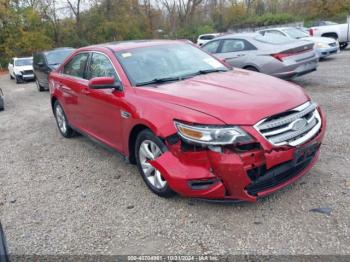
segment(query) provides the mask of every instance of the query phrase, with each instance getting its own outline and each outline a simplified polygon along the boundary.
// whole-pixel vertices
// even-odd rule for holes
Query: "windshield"
[[[156,82],[153,80],[162,80],[167,79],[180,80],[191,75],[195,75],[199,73],[208,73],[218,71],[227,71],[228,69],[221,63],[203,51],[189,44],[166,44],[149,47],[146,47],[120,51],[115,53],[117,57],[133,85],[137,86],[149,82]]]
[[[268,33],[263,35],[261,34],[257,34],[254,39],[261,42],[271,44],[276,44],[276,45],[280,44],[284,44],[289,43],[293,41],[295,41],[285,36],[280,35],[278,34]]]
[[[48,52],[46,54],[46,58],[49,66],[50,65],[54,65],[61,64],[65,59],[67,57],[75,50],[73,49],[67,49],[65,50],[59,50]]]
[[[33,64],[33,59],[18,59],[20,60],[15,60],[15,66],[28,66]]]
[[[308,37],[309,37],[309,35],[303,31],[299,29],[295,28],[290,28],[282,30],[289,35],[291,37],[297,39]]]

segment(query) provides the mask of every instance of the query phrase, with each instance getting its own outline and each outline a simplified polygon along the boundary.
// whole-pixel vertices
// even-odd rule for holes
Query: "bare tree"
[[[82,4],[84,0],[76,0],[74,1],[70,0],[66,0],[68,5],[68,6],[74,15],[75,17],[77,33],[79,36],[81,33],[81,4]]]

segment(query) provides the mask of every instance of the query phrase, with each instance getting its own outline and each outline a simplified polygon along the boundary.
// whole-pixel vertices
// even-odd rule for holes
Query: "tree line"
[[[30,55],[35,51],[65,46],[78,47],[97,43],[135,39],[170,38],[183,38],[195,40],[199,34],[214,32],[225,32],[231,29],[266,25],[281,24],[297,21],[308,22],[321,19],[331,19],[335,21],[343,22],[350,13],[350,0],[193,0],[0,0],[0,64],[4,67],[10,58],[16,56]]]

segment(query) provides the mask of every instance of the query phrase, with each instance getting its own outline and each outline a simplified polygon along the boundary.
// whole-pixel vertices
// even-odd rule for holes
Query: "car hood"
[[[29,70],[33,70],[33,66],[32,65],[28,65],[26,66],[17,66],[16,65],[15,70],[20,71]]]
[[[292,83],[262,74],[235,68],[233,71],[222,73],[215,73],[199,76],[182,81],[166,84],[162,84],[152,88],[140,87],[136,88],[136,92],[140,95],[165,102],[171,103],[202,112],[218,119],[227,124],[253,125],[265,118],[288,110],[296,107],[306,102],[309,98],[300,87]]]

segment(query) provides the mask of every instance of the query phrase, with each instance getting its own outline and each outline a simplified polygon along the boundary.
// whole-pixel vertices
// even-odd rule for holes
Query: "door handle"
[[[90,92],[89,88],[83,88],[81,91],[81,93],[86,94],[90,94]]]

